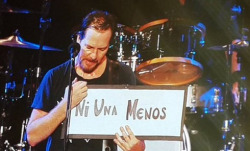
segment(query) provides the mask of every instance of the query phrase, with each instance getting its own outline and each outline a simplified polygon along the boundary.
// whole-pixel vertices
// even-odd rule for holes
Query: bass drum
[[[145,147],[146,145],[145,151],[191,151],[191,143],[188,131],[185,125],[184,124],[183,131],[183,140],[181,141],[169,141],[161,140],[163,141],[155,140],[145,140]]]

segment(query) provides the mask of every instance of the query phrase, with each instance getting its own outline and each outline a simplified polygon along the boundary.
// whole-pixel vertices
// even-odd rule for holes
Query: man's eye
[[[101,48],[98,50],[103,51],[107,48]]]

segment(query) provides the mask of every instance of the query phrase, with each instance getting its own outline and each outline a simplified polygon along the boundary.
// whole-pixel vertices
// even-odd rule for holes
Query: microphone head
[[[81,48],[80,44],[76,42],[74,42],[70,44],[68,50],[69,48],[69,51],[71,55],[72,57],[72,54],[74,58],[79,52]]]

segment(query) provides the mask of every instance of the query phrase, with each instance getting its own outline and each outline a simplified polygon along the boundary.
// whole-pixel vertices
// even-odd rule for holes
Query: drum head
[[[136,69],[136,75],[137,77],[142,83],[150,85],[173,85],[175,86],[188,84],[196,80],[201,77],[203,69],[202,65],[198,62],[194,60],[188,58],[178,57],[165,57],[161,58],[156,58],[145,62],[139,65]]]

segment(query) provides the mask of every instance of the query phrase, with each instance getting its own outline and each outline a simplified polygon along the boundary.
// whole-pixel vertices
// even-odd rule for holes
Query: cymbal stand
[[[231,144],[233,144],[231,140],[231,131],[232,119],[232,115],[231,110],[232,112],[234,107],[233,105],[232,94],[231,96],[230,90],[231,86],[230,82],[231,72],[231,67],[232,61],[231,63],[232,54],[234,47],[234,46],[230,44],[228,45],[227,58],[227,70],[225,88],[225,95],[223,103],[224,115],[224,119],[222,129],[222,133],[223,145],[223,149],[219,150],[222,151],[228,151],[233,150],[230,148],[234,145]]]
[[[243,151],[245,150],[245,146],[244,144],[245,140],[245,136],[243,130],[243,125],[245,118],[245,114],[247,94],[246,80],[246,76],[241,73],[243,72],[239,71],[239,74],[236,76],[239,76],[237,80],[238,80],[239,88],[239,103],[240,104],[236,105],[236,115],[235,122],[236,136],[235,134],[236,147],[237,151]],[[240,65],[242,63],[241,61],[241,57],[239,53],[237,55],[237,61]]]
[[[26,149],[28,147],[30,151],[30,145],[29,147],[25,137],[26,129],[28,122],[29,119],[27,118],[23,120],[21,130],[20,140],[19,143],[14,145],[16,149],[16,151],[23,151],[24,147]]]
[[[236,116],[236,121],[235,119],[236,125],[236,136],[235,134],[236,147],[237,151],[243,151],[245,150],[245,146],[244,144],[245,140],[245,136],[242,130],[243,128],[244,114],[245,116],[244,112],[246,100],[246,96],[247,90],[245,83],[246,78],[247,77],[243,76],[241,77],[240,78],[239,86],[240,90],[240,96],[239,94],[240,101],[237,107]]]

